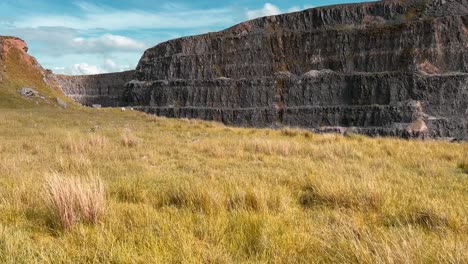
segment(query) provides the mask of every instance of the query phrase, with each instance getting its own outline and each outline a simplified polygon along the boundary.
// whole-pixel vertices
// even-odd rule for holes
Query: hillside
[[[53,82],[48,81],[47,76],[51,73],[42,68],[35,58],[31,56],[27,53],[28,49],[27,44],[21,39],[14,37],[0,36],[0,108],[9,107],[17,107],[19,108],[45,106],[52,107],[60,107],[57,103],[57,98],[65,102],[71,103],[72,101],[66,97],[57,85]],[[40,94],[33,98],[29,98],[29,100],[25,100],[18,94],[18,90],[24,87],[33,88]]]

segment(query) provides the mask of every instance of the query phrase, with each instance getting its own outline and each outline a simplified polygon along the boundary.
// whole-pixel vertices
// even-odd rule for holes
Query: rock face
[[[329,69],[341,73],[365,72],[410,71],[422,64],[432,64],[439,72],[468,71],[468,56],[467,51],[468,0],[448,0],[438,1],[420,0],[408,5],[409,0],[404,3],[393,1],[335,6],[311,9],[295,13],[262,18],[242,23],[224,31],[168,41],[146,51],[137,68],[136,76],[138,80],[145,81],[174,79],[186,79],[207,80],[222,77],[239,79],[272,76],[279,72],[287,71],[298,76],[313,70]]]
[[[158,45],[146,51],[140,61],[131,81],[124,88],[118,87],[126,77],[106,89],[98,89],[103,84],[80,77],[84,82],[68,92],[88,104],[119,100],[119,105],[132,106],[142,111],[170,117],[196,118],[219,121],[232,125],[259,127],[279,127],[284,126],[301,127],[321,132],[360,133],[375,136],[423,137],[468,139],[468,0],[390,0],[377,2],[323,7],[295,13],[261,18],[243,23],[223,31],[172,40]]]
[[[49,76],[63,91],[68,96],[74,100],[84,105],[91,106],[94,104],[99,104],[105,107],[115,107],[120,105],[121,98],[125,88],[126,83],[133,79],[134,71],[125,71],[127,72],[81,76],[53,75]]]

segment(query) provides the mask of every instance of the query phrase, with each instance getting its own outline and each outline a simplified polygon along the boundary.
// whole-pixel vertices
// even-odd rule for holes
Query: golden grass
[[[122,135],[122,139],[121,142],[124,147],[132,148],[138,146],[138,145],[141,140],[135,136],[132,133],[128,132],[127,132]]]
[[[40,106],[32,109],[0,108],[0,256],[0,263],[271,263],[468,263],[468,205],[467,144],[430,141],[415,141],[357,136],[318,135],[298,129],[273,130],[232,128],[209,122],[160,118],[131,111],[122,112],[117,109],[63,109]],[[90,179],[87,175],[99,175],[102,182]]]
[[[468,174],[468,161],[462,161],[464,162],[460,162],[458,166],[465,174]]]
[[[105,208],[105,193],[102,181],[97,177],[90,177],[89,179],[65,177],[55,173],[48,176],[45,181],[46,183],[45,187],[47,191],[47,197],[46,201],[57,225],[65,229],[69,229],[78,222],[82,222],[92,224],[96,224],[103,216]]]

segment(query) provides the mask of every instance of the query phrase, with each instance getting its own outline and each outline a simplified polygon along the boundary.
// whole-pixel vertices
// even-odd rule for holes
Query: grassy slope
[[[40,106],[48,105],[50,107],[57,107],[56,98],[58,97],[67,102],[72,103],[72,101],[66,97],[60,92],[47,86],[43,79],[40,67],[31,66],[24,58],[25,54],[23,51],[13,48],[11,48],[7,55],[0,47],[0,51],[5,58],[0,58],[0,74],[2,75],[0,79],[0,107],[4,108],[7,107],[30,108],[38,107],[36,100]],[[18,97],[17,90],[22,87],[28,87],[33,88],[40,93],[40,95],[46,98],[46,100],[39,99],[29,100],[25,100],[19,96]],[[0,36],[0,40],[7,38]],[[71,105],[69,105],[73,108],[77,107],[71,104]]]
[[[1,83],[0,106],[0,263],[64,262],[163,263],[297,262],[380,263],[430,263],[437,262],[468,263],[468,145],[391,139],[370,139],[358,136],[315,135],[304,131],[290,130],[279,131],[230,128],[210,122],[164,119],[129,111],[123,112],[111,109],[62,109],[46,104],[36,105],[15,96],[16,86],[34,84],[44,93],[57,94],[40,84],[39,76],[10,73],[10,79]],[[66,176],[99,175],[106,183],[107,210],[102,222],[96,225],[79,224],[67,232],[54,227],[45,199],[44,177],[53,172]]]

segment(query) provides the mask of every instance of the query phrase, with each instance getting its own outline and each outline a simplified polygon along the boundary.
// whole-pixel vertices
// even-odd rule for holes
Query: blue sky
[[[63,0],[0,0],[0,35],[12,35],[20,37],[27,41],[30,49],[29,53],[37,58],[43,66],[57,73],[72,74],[90,74],[119,71],[134,69],[144,50],[161,42],[178,37],[221,30],[240,22],[262,16],[297,11],[308,8],[333,4],[356,2],[347,0],[300,0],[296,1],[276,0],[263,1],[255,0],[219,0],[215,1],[199,0],[166,1],[130,0],[71,1]]]

